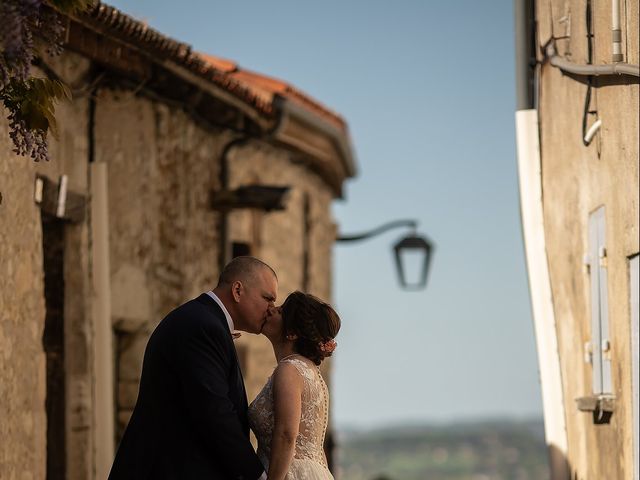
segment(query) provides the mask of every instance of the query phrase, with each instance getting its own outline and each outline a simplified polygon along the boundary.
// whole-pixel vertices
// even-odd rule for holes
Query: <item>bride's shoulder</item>
[[[302,377],[306,378],[310,378],[313,373],[312,365],[310,365],[311,361],[302,356],[298,355],[293,355],[280,360],[276,368],[276,375],[280,369],[280,371],[293,367]]]

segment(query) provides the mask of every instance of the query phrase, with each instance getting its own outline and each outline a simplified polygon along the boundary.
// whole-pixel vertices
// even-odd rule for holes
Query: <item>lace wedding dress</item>
[[[288,363],[294,366],[303,379],[304,384],[302,396],[301,416],[298,435],[296,441],[294,457],[286,477],[287,480],[334,480],[328,468],[323,448],[324,438],[328,422],[328,390],[318,368],[309,361],[296,355],[284,358],[280,363]],[[274,426],[272,379],[271,376],[261,391],[249,407],[249,423],[258,441],[258,448],[257,453],[267,471],[270,456],[272,435]]]

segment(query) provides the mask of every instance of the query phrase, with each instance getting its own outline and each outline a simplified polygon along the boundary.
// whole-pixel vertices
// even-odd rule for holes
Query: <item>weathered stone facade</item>
[[[178,305],[215,285],[218,272],[218,242],[216,230],[216,213],[209,207],[209,192],[217,187],[217,157],[226,137],[225,132],[208,132],[197,126],[183,112],[137,97],[130,92],[107,90],[98,93],[95,124],[96,160],[106,162],[109,170],[109,203],[112,310],[118,356],[117,371],[118,431],[122,433],[135,403],[143,353],[148,336],[163,316]]]
[[[215,286],[222,261],[221,248],[232,253],[234,243],[269,262],[279,274],[279,300],[298,288],[331,299],[331,251],[336,231],[329,208],[350,172],[333,141],[347,135],[341,120],[308,99],[303,100],[314,109],[300,118],[289,115],[287,137],[274,138],[277,112],[264,103],[265,91],[254,97],[250,87],[192,77],[191,63],[155,62],[156,49],[141,56],[148,65],[131,65],[132,71],[144,70],[152,75],[136,87],[122,71],[125,55],[141,55],[134,37],[110,36],[109,25],[100,23],[104,4],[93,17],[71,19],[69,47],[61,57],[45,59],[50,69],[74,89],[74,101],[58,106],[59,140],[51,142],[52,162],[39,164],[12,154],[5,114],[0,119],[0,283],[0,479],[66,478],[72,480],[104,478],[110,463],[103,460],[124,430],[136,401],[144,350],[149,334],[171,309]],[[211,198],[221,191],[256,184],[290,188],[284,210],[270,211],[257,207],[214,208]],[[250,401],[271,372],[275,362],[268,341],[247,333],[237,342]],[[107,243],[112,341],[98,346],[95,280],[99,240]],[[75,215],[60,218],[33,199],[36,176],[46,177],[55,187],[61,174],[68,176],[68,190],[76,196]],[[95,238],[94,199],[93,164],[106,167],[108,238]],[[105,413],[113,415],[115,438],[106,450],[97,429]],[[98,347],[112,353],[113,380],[100,377]],[[115,399],[108,412],[101,411],[97,395],[104,382],[109,383]],[[86,43],[74,44],[74,38],[87,39],[100,36],[103,47],[86,52]],[[203,100],[219,114],[205,118],[196,111]],[[162,95],[168,90],[185,89],[184,102]],[[113,58],[108,41],[120,42],[120,58]],[[162,84],[169,77],[157,73],[164,67],[171,75],[171,85]],[[305,146],[316,141],[311,154]],[[327,115],[334,124],[325,127]],[[220,173],[226,161],[226,178]]]
[[[42,342],[44,327],[45,307],[42,262],[42,237],[39,213],[33,202],[32,186],[36,167],[31,161],[8,153],[10,149],[7,123],[3,116],[0,120],[0,191],[2,198],[0,205],[0,269],[2,281],[0,292],[0,435],[3,440],[0,446],[0,478],[10,480],[44,478],[46,455],[46,420],[44,407],[45,371],[45,355]]]
[[[559,55],[575,64],[607,65],[612,63],[611,18],[611,2],[597,2],[554,0],[550,2],[536,2],[537,48],[539,62],[538,103],[541,175],[544,215],[544,234],[557,339],[567,445],[566,460],[571,479],[632,479],[634,457],[637,453],[633,438],[633,426],[638,420],[633,411],[633,364],[630,301],[631,296],[629,261],[639,253],[639,200],[638,196],[639,120],[639,96],[638,77],[611,75],[601,77],[565,74],[543,57],[544,46],[553,39]],[[620,0],[623,61],[636,65],[640,64],[638,27],[638,0]],[[603,265],[608,284],[604,307],[608,315],[608,344],[595,344],[592,278]],[[590,214],[604,206],[606,222],[606,249],[595,254],[591,251]],[[594,393],[593,368],[596,354],[611,362],[612,392]],[[602,126],[588,145],[584,140],[583,118],[587,129],[600,119]],[[592,7],[592,55],[589,59],[588,2]],[[589,90],[591,97],[585,108]]]
[[[252,211],[239,212],[231,215],[229,236],[231,242],[241,242],[250,246],[251,252],[268,262],[279,275],[279,302],[283,301],[290,292],[302,289],[329,301],[331,294],[331,246],[336,235],[336,228],[330,215],[331,192],[323,188],[322,181],[316,174],[307,170],[303,165],[292,162],[290,154],[263,143],[240,146],[230,153],[229,160],[231,175],[230,182],[232,187],[254,183],[260,181],[271,185],[292,186],[286,211],[265,214]],[[242,348],[246,349],[247,361],[243,364],[248,396],[253,399],[262,386],[265,378],[275,365],[270,344],[264,337],[246,335],[237,342]]]

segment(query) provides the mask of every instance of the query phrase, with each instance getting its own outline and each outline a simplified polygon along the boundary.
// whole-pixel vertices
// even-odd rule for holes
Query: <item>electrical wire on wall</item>
[[[590,145],[594,135],[601,124],[597,114],[597,89],[596,92],[596,109],[591,110],[591,101],[594,78],[588,75],[587,82],[587,88],[585,98],[582,123],[582,141],[585,146]],[[587,49],[587,62],[589,65],[593,64],[593,41],[594,37],[593,28],[592,0],[587,0],[586,5],[586,15]],[[599,159],[601,149],[600,140],[600,136],[598,136],[596,142],[597,153]],[[595,122],[588,128],[588,123],[589,115],[595,115]]]

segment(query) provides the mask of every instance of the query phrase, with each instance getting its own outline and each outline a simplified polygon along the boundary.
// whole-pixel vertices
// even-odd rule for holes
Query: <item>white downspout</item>
[[[622,40],[620,20],[620,0],[612,0],[612,63],[618,63],[623,61],[622,46]]]
[[[549,454],[551,480],[567,480],[570,475],[565,407],[557,332],[548,264],[544,225],[541,156],[540,151],[538,113],[536,107],[537,72],[536,67],[537,37],[535,17],[536,0],[514,0],[516,53],[516,139],[522,228],[536,341],[541,388],[546,442]]]
[[[103,162],[94,162],[90,164],[91,184],[92,291],[92,310],[94,333],[94,397],[95,403],[94,414],[95,435],[94,439],[95,457],[95,479],[104,479],[108,477],[114,455],[115,433],[114,395],[113,336],[111,313],[108,199],[107,164]]]
[[[529,281],[530,294],[536,339],[544,416],[545,435],[550,457],[551,480],[569,479],[569,471],[567,457],[567,436],[564,401],[556,325],[547,259],[543,210],[541,161],[539,144],[538,115],[536,108],[516,111],[516,134],[522,225]]]

